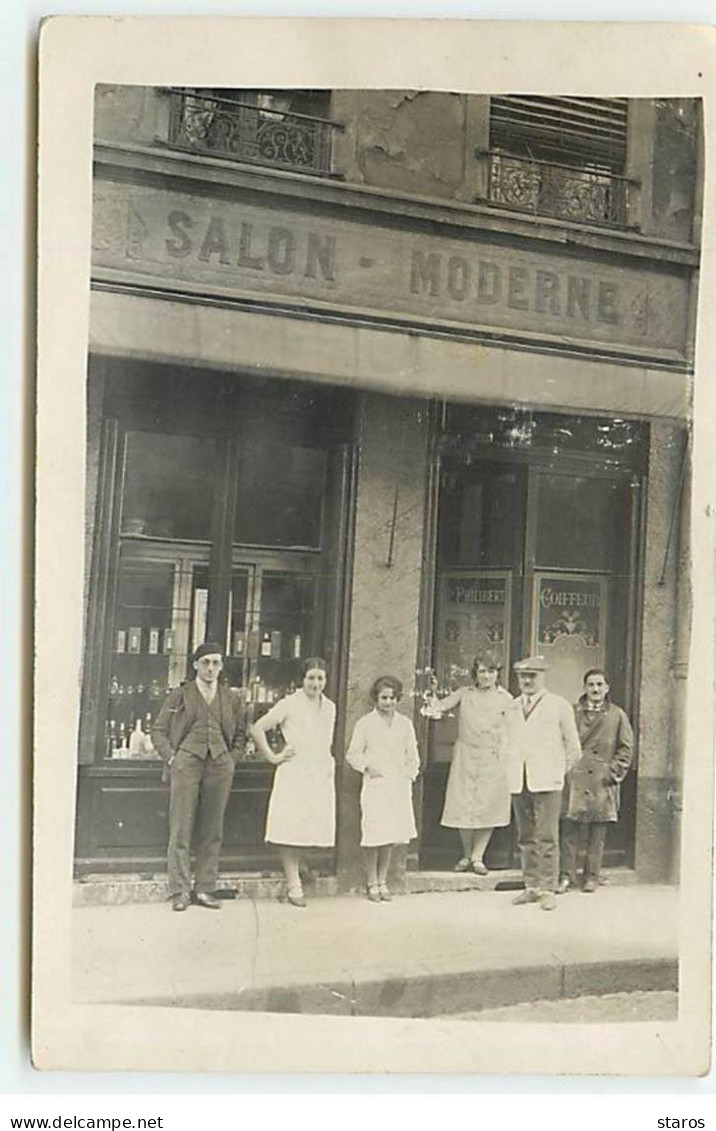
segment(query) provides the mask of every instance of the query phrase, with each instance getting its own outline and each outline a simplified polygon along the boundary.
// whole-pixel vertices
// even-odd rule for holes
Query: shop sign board
[[[448,236],[437,231],[328,215],[158,187],[97,180],[95,187],[93,225],[93,269],[96,277],[129,272],[136,283],[174,291],[292,303],[311,309],[457,327],[490,334],[522,335],[602,346],[646,356],[666,354],[677,360],[684,355],[687,325],[688,277],[674,268],[616,263],[584,253],[576,256],[537,246],[517,247],[470,228]]]

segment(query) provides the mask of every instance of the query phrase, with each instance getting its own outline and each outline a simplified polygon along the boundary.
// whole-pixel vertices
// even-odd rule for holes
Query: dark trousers
[[[228,753],[213,758],[207,755],[204,759],[180,750],[172,764],[169,816],[168,887],[170,896],[181,894],[188,897],[191,889],[191,870],[190,853],[193,833],[195,841],[195,891],[210,892],[216,890],[225,810],[230,793],[235,767],[234,758]]]
[[[584,879],[599,881],[608,822],[596,821],[591,822],[577,821],[565,818],[562,822],[561,835],[561,873],[569,878],[571,883],[577,885],[579,867],[582,862]]]
[[[541,892],[555,892],[557,887],[559,868],[559,820],[561,807],[562,791],[531,792],[525,786],[520,794],[513,794],[512,800],[517,823],[523,875],[526,889]]]

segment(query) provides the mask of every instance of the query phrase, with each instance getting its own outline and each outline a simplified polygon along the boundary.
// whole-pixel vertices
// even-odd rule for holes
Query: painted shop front
[[[147,732],[165,693],[190,675],[189,655],[205,637],[225,644],[227,682],[241,690],[253,719],[298,683],[301,659],[319,653],[329,660],[329,695],[337,701],[338,844],[316,862],[345,889],[360,883],[358,779],[342,758],[374,676],[390,670],[407,688],[402,709],[415,716],[424,767],[414,795],[420,836],[406,856],[408,868],[450,870],[459,854],[456,834],[439,824],[456,720],[427,721],[418,710],[432,670],[444,688],[464,682],[473,653],[486,646],[501,653],[505,685],[516,657],[537,650],[550,657],[550,687],[574,701],[587,667],[607,666],[614,694],[636,723],[639,760],[623,786],[622,818],[607,845],[607,862],[650,880],[672,878],[677,858],[680,731],[688,633],[687,408],[697,253],[692,241],[656,235],[615,217],[577,224],[553,214],[541,219],[484,202],[372,180],[357,160],[361,119],[348,91],[326,104],[335,146],[316,144],[310,168],[197,146],[196,121],[218,123],[224,103],[197,95],[107,88],[97,106],[88,400],[86,645],[79,750],[76,864],[78,874],[163,871],[168,794]],[[278,867],[262,830],[272,772],[248,745],[238,765],[226,820],[225,868],[256,873]],[[495,835],[486,859],[496,870],[517,865],[513,830]],[[120,136],[122,96],[148,119],[143,136]],[[294,123],[324,121],[307,91]],[[256,102],[236,99],[251,141]],[[266,101],[267,121],[289,111]]]

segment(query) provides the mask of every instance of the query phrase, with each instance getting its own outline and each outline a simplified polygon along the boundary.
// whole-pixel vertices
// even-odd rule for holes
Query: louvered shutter
[[[490,107],[490,150],[507,154],[604,171],[614,174],[623,174],[626,162],[627,114],[628,99],[606,99],[507,95],[492,97]]]

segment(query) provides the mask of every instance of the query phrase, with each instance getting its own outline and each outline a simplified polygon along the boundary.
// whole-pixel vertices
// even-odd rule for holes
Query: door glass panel
[[[532,650],[545,656],[550,664],[549,689],[574,703],[581,691],[585,672],[594,667],[603,667],[605,660],[605,630],[608,619],[608,582],[606,577],[586,577],[582,574],[536,573],[534,583]]]
[[[180,539],[209,540],[213,500],[215,496],[217,455],[216,444],[212,439],[138,431],[127,433],[122,521],[122,533]]]
[[[149,740],[149,730],[169,685],[176,641],[173,619],[174,596],[177,573],[175,564],[146,561],[123,561],[120,565],[118,596],[112,647],[112,659],[104,742],[104,757],[111,758],[153,759],[157,756]]]
[[[457,687],[471,683],[471,668],[474,656],[489,653],[502,665],[503,672],[509,672],[510,611],[512,588],[510,573],[473,572],[443,575],[439,578],[435,638],[435,673],[439,685],[438,694],[443,695]],[[450,715],[431,725],[430,762],[449,762],[457,735],[456,719]]]
[[[243,447],[237,494],[234,535],[234,544],[269,546],[298,546],[319,547],[321,538],[321,519],[325,476],[326,454],[320,450],[257,438]]]
[[[619,527],[621,486],[618,480],[574,475],[540,474],[539,478],[536,558],[538,565],[574,569],[607,570],[612,567],[620,533]]]
[[[441,566],[486,567],[512,566],[520,558],[522,535],[521,520],[524,504],[524,474],[520,469],[496,465],[447,468],[443,475],[439,509],[439,559]]]

